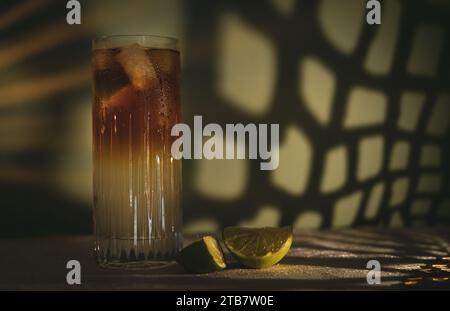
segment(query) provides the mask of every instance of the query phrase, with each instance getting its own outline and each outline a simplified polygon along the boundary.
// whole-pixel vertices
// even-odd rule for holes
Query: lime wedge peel
[[[206,236],[192,243],[183,249],[178,255],[176,259],[179,264],[185,268],[188,272],[195,273],[205,273],[223,270],[226,266],[224,259],[223,253],[217,240],[211,236]]]
[[[223,240],[225,245],[232,255],[241,263],[245,266],[252,268],[267,268],[276,264],[286,255],[290,248],[293,240],[292,227],[275,228],[270,227],[262,228],[250,228],[228,227],[223,230]]]

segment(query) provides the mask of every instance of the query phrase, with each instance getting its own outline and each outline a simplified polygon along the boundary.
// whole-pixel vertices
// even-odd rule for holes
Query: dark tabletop
[[[331,289],[450,289],[450,230],[445,228],[397,229],[368,229],[345,229],[321,231],[297,231],[291,250],[281,263],[268,269],[257,270],[241,268],[237,263],[230,262],[230,268],[224,271],[200,275],[187,274],[175,262],[152,270],[110,270],[97,267],[94,258],[92,236],[59,236],[32,238],[18,238],[0,239],[0,289],[5,290],[62,290],[66,289],[89,290],[198,290],[207,289],[266,290]],[[66,282],[66,263],[73,258],[81,263],[81,285],[68,286]],[[381,265],[381,285],[371,285],[367,284],[367,264],[368,260],[378,260]],[[195,237],[187,237],[186,244]]]

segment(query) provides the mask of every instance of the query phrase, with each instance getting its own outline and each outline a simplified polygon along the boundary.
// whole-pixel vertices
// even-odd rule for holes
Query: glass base
[[[182,233],[176,233],[161,239],[153,239],[101,238],[97,238],[95,248],[97,258],[97,262],[100,267],[114,269],[151,269],[162,268],[172,264],[176,255],[182,248]]]
[[[143,261],[135,261],[125,262],[117,261],[103,262],[99,262],[99,267],[106,269],[131,270],[160,270],[168,268],[174,265],[175,261],[171,260],[163,261],[154,261],[147,260]]]

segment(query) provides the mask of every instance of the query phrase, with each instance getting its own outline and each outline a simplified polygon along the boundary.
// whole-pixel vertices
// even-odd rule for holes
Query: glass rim
[[[102,35],[94,37],[91,42],[92,49],[111,48],[116,48],[125,46],[131,44],[136,43],[140,44],[145,47],[152,48],[166,48],[174,50],[179,51],[179,40],[176,38],[168,36],[157,35],[143,34],[113,34],[111,35]]]

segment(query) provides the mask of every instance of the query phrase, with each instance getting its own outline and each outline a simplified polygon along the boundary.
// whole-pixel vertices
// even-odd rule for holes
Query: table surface
[[[94,261],[92,236],[65,236],[30,238],[0,239],[0,289],[5,290],[177,290],[284,290],[321,289],[344,290],[359,289],[366,290],[389,289],[450,289],[450,228],[392,229],[362,228],[364,229],[341,229],[321,231],[299,231],[295,233],[295,239],[289,254],[277,265],[263,270],[245,269],[232,261],[227,270],[208,274],[196,275],[188,274],[175,263],[170,263],[164,267],[150,270],[110,270],[97,267]],[[68,286],[66,282],[66,262],[74,258],[81,263],[81,285]],[[371,286],[367,282],[367,261],[375,259],[381,263],[381,284]],[[186,243],[190,242],[194,237],[188,237]],[[225,257],[230,260],[228,252]]]

